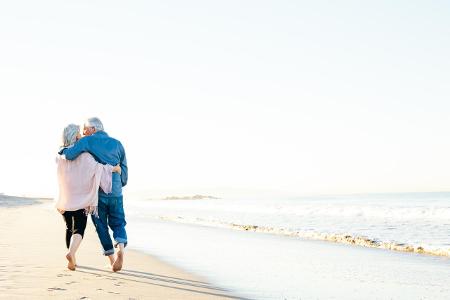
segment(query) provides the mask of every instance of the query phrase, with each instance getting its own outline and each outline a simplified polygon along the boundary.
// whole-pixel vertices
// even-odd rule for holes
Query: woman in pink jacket
[[[75,254],[82,241],[87,221],[87,214],[97,214],[98,193],[99,187],[106,193],[110,193],[112,185],[112,172],[122,172],[119,166],[104,165],[96,162],[90,153],[85,152],[75,159],[71,161],[65,159],[64,155],[58,155],[56,159],[57,165],[58,192],[55,205],[58,211],[63,215],[66,225],[66,245],[69,251],[66,255],[68,262],[68,268],[75,271],[76,265],[76,261]],[[62,139],[64,147],[71,147],[75,142],[81,138],[80,127],[74,124],[70,124],[64,128]]]

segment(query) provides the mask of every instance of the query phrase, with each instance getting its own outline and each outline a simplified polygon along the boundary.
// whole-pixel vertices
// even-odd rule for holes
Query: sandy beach
[[[92,224],[89,219],[84,242],[77,253],[78,266],[76,271],[71,271],[66,268],[64,233],[65,225],[61,216],[51,208],[51,200],[23,198],[0,195],[0,237],[0,299],[247,299],[293,300],[308,299],[449,299],[450,291],[448,284],[450,260],[446,257],[417,254],[295,238],[262,233],[256,233],[204,226],[199,226],[133,216],[132,206],[129,202],[129,237],[135,250],[127,249],[123,271],[116,273],[109,270],[106,258],[101,255],[101,248]]]
[[[123,271],[115,273],[107,269],[107,259],[101,255],[101,250],[93,225],[89,219],[84,240],[78,252],[77,259],[78,267],[76,271],[70,271],[66,267],[64,235],[65,229],[64,221],[59,214],[48,209],[50,200],[45,200],[15,197],[0,195],[0,235],[2,239],[0,243],[0,299],[45,299],[50,298],[65,299],[236,299],[229,292],[211,285],[203,279],[160,261],[148,255],[127,249]]]

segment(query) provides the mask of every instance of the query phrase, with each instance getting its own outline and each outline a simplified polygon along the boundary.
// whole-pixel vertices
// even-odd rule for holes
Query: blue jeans
[[[96,228],[97,233],[104,251],[103,254],[107,256],[114,254],[114,247],[109,232],[108,226],[111,228],[116,245],[123,242],[126,247],[127,243],[127,235],[125,229],[126,221],[123,206],[123,196],[117,197],[106,197],[99,195],[98,204],[98,218],[92,214],[92,220]]]

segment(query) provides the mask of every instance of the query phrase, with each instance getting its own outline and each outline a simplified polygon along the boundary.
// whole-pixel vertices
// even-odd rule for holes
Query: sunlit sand
[[[77,253],[77,261],[72,257],[66,256],[67,252],[64,241],[65,225],[62,216],[52,209],[50,201],[45,201],[0,195],[0,235],[3,239],[0,243],[0,299],[46,299],[50,298],[61,299],[227,299],[234,298],[229,292],[211,285],[205,280],[162,262],[151,256],[127,249],[126,258],[119,273],[112,271],[107,259],[101,253],[101,247],[92,224],[88,222],[85,237]],[[117,260],[116,268],[120,268]]]

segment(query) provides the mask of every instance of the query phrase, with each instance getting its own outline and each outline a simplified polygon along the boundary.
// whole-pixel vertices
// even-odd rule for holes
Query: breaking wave
[[[450,248],[439,248],[423,245],[415,245],[393,241],[384,241],[364,236],[358,236],[350,234],[334,233],[326,233],[309,230],[296,230],[285,228],[279,228],[266,226],[243,224],[239,224],[214,220],[210,220],[199,218],[190,218],[178,216],[160,216],[159,219],[166,221],[176,222],[186,224],[199,225],[252,232],[271,234],[282,236],[296,237],[305,239],[325,241],[359,246],[405,252],[450,257]]]

